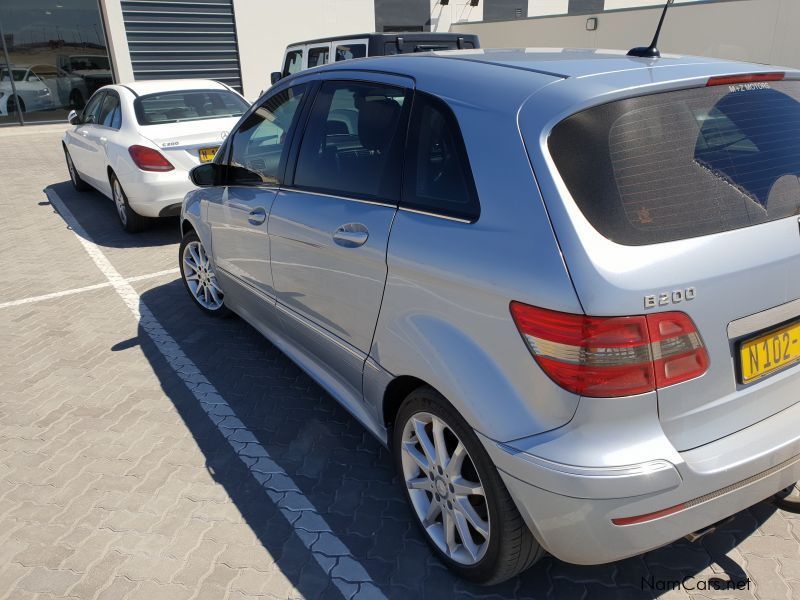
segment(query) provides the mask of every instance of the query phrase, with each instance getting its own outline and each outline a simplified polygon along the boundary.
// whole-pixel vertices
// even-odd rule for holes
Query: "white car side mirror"
[[[69,123],[73,125],[79,124],[80,122],[80,118],[76,110],[71,110],[68,114],[67,118]]]

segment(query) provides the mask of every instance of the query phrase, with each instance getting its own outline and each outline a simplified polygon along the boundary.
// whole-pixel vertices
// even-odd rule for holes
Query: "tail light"
[[[138,168],[145,171],[154,171],[161,172],[170,171],[174,169],[173,165],[157,150],[149,147],[138,145],[131,145],[128,149],[130,156]]]
[[[546,310],[512,301],[510,308],[516,325],[536,361],[549,377],[563,388],[580,395],[591,397],[613,397],[639,394],[698,377],[707,371],[709,360],[703,342],[693,322],[686,314],[678,312],[657,313],[645,316],[611,317],[593,317]]]

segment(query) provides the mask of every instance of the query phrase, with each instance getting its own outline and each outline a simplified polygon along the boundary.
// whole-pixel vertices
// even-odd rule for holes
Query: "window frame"
[[[324,43],[322,44],[309,45],[305,48],[305,52],[303,60],[302,69],[303,70],[310,68],[314,68],[317,66],[321,66],[331,64],[332,48],[332,43]],[[319,65],[313,67],[309,65],[312,53],[318,52],[325,51],[327,52],[327,60]]]
[[[286,172],[282,189],[385,206],[398,207],[402,193],[403,171],[411,108],[415,91],[413,86],[396,81],[391,82],[374,79],[347,77],[331,77],[315,81],[315,87],[309,96],[302,119],[302,128],[299,127],[293,140]],[[322,87],[325,83],[339,84],[346,83],[380,86],[404,90],[404,103],[400,114],[398,128],[402,139],[397,142],[400,149],[400,185],[395,198],[378,199],[370,196],[334,189],[318,188],[298,185],[295,180],[301,145],[307,132],[315,101],[319,95]]]
[[[408,126],[408,133],[404,150],[404,160],[402,180],[402,185],[399,208],[406,211],[472,224],[476,223],[480,218],[482,211],[481,205],[468,152],[459,121],[452,109],[444,100],[433,94],[418,90],[415,94]],[[415,127],[422,115],[420,105],[421,100],[432,103],[444,117],[447,124],[455,134],[456,151],[459,156],[461,168],[472,204],[476,207],[476,212],[469,215],[463,212],[426,208],[423,202],[409,201],[409,195],[417,186],[417,161],[411,159],[416,157],[415,145],[419,140],[419,127]]]
[[[305,80],[294,82],[290,85],[283,86],[271,93],[260,102],[254,103],[250,109],[246,112],[225,140],[223,151],[217,153],[214,162],[220,157],[219,164],[224,167],[220,187],[247,187],[271,189],[278,189],[284,187],[286,180],[288,166],[291,162],[295,143],[298,136],[298,131],[304,129],[310,98],[315,97],[319,82]],[[275,96],[298,86],[307,86],[296,112],[296,118],[286,133],[287,138],[284,144],[286,151],[281,157],[276,175],[277,183],[257,182],[230,182],[228,175],[228,171],[231,167],[234,139],[240,128],[253,114]]]

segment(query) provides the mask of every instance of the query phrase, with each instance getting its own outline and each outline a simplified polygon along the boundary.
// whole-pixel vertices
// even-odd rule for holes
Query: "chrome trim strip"
[[[734,339],[772,327],[795,318],[800,318],[800,299],[798,299],[776,307],[730,322],[728,326],[728,333],[729,339]]]
[[[276,304],[276,308],[285,314],[332,343],[338,346],[342,349],[361,361],[365,361],[367,356],[350,345],[322,328],[278,301]]]
[[[301,194],[307,194],[315,196],[331,198],[365,204],[380,206],[390,208],[397,208],[396,204],[373,200],[369,200],[324,193],[311,191],[294,187],[280,186],[279,191],[282,191]]]
[[[454,217],[447,216],[411,208],[400,206],[399,209],[400,211],[423,215],[442,219],[466,224],[472,224],[472,221],[465,219]]]

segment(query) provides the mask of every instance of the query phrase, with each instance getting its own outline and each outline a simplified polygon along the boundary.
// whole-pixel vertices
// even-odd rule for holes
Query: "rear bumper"
[[[800,479],[800,403],[781,413],[728,437],[687,452],[667,452],[664,458],[620,466],[582,467],[538,458],[533,447],[527,451],[481,438],[529,527],[542,545],[559,559],[576,564],[597,564],[611,562],[652,550],[712,524],[760,502]],[[611,520],[648,515],[681,505],[676,512],[634,524],[618,525]],[[561,434],[556,445],[549,441],[547,451],[552,453],[557,445],[570,446],[582,441],[579,426],[577,432]]]
[[[145,172],[138,169],[129,173],[118,174],[129,203],[136,213],[148,217],[177,216],[180,212],[180,206],[186,194],[194,188],[185,170],[177,169],[165,173],[153,172]]]

